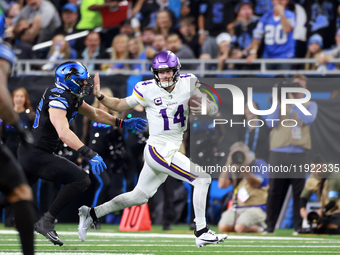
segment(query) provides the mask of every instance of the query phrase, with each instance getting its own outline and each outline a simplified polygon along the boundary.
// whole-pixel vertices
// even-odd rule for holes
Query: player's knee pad
[[[74,183],[77,187],[77,188],[83,192],[90,186],[91,182],[90,178],[87,175],[87,177],[81,180]]]

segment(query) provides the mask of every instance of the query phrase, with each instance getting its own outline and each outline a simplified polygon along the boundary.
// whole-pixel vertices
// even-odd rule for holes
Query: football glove
[[[80,153],[84,156],[85,159],[87,159],[90,165],[91,170],[94,174],[98,174],[98,175],[106,169],[107,169],[107,167],[101,156],[97,155],[99,154],[95,152],[88,147],[84,145],[77,151]]]
[[[130,119],[124,119],[123,121],[122,128],[124,128],[128,130],[134,129],[138,131],[140,131],[144,130],[147,126],[147,121],[141,118],[132,118]]]

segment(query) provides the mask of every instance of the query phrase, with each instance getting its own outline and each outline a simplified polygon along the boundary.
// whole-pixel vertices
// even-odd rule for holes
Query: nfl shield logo
[[[155,105],[158,105],[156,106],[161,105],[162,105],[162,100],[160,96],[159,98],[155,98],[154,101]]]

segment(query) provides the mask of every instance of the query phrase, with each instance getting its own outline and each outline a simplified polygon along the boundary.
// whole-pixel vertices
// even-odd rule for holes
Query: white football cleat
[[[219,241],[220,242],[224,242],[228,237],[228,235],[226,234],[217,234]]]
[[[219,234],[217,235],[214,231],[208,230],[208,231],[202,234],[198,237],[197,236],[195,241],[198,248],[202,247],[209,244],[217,244],[224,241],[224,240],[228,238],[228,235],[224,234]]]
[[[79,221],[78,230],[79,237],[82,242],[84,242],[86,238],[87,231],[93,223],[93,220],[91,216],[90,217],[90,212],[91,208],[84,205],[85,206],[82,206],[78,209],[79,213],[78,212],[79,217]]]

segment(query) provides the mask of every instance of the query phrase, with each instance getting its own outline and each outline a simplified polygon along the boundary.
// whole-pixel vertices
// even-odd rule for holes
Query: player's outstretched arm
[[[105,96],[104,96],[101,100],[102,94],[100,91],[100,80],[99,75],[100,74],[96,73],[94,79],[94,86],[93,90],[94,96],[95,96],[100,99],[100,102],[110,109],[114,110],[115,111],[121,112],[125,110],[127,110],[131,108],[128,104],[125,98],[121,99],[118,98]]]
[[[52,124],[55,128],[58,134],[59,138],[71,148],[79,152],[89,161],[91,167],[92,173],[99,174],[104,171],[107,167],[102,158],[95,152],[83,144],[76,134],[70,130],[68,121],[66,115],[67,112],[65,110],[54,108],[50,108],[49,111],[50,116],[50,120]]]
[[[147,125],[147,121],[143,119],[139,118],[124,119],[117,118],[102,110],[93,107],[89,105],[85,102],[83,102],[78,111],[81,114],[96,122],[110,125],[124,128],[129,130],[132,129],[136,129],[137,131],[141,131],[145,129]]]

